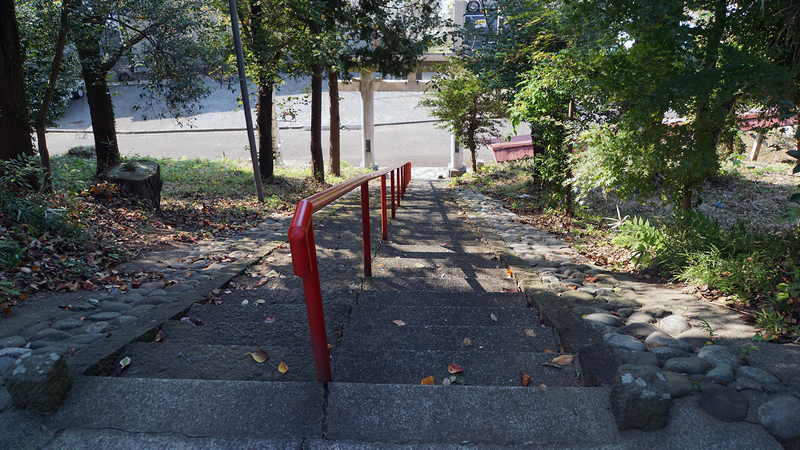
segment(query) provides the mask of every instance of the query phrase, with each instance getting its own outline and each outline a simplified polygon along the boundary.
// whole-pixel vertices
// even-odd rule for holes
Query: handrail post
[[[402,172],[400,168],[397,169],[398,179],[398,189],[397,196],[396,201],[397,199],[397,206],[399,207],[401,206],[401,202],[403,187],[403,177]]]
[[[361,185],[361,199],[362,217],[363,239],[364,265],[364,277],[372,277],[371,268],[371,243],[370,228],[369,205],[369,189],[368,182],[366,182]]]
[[[317,262],[316,247],[313,232],[313,224],[311,217],[313,206],[310,202],[301,201],[298,205],[290,230],[290,246],[296,275],[302,277],[313,352],[317,377],[318,382],[328,382],[332,380],[329,354],[322,302],[321,288]]]
[[[395,210],[396,210],[395,205],[395,170],[390,171],[391,193],[391,216],[392,220],[394,220],[396,215]]]
[[[386,241],[388,238],[388,220],[387,213],[386,176],[384,173],[381,177],[381,218],[382,236],[382,240]]]

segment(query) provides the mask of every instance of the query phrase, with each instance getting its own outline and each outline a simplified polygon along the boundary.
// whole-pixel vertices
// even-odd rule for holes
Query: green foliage
[[[623,222],[618,228],[619,232],[612,240],[613,244],[627,248],[631,250],[631,261],[638,267],[649,267],[655,263],[666,246],[666,238],[662,231],[659,230],[650,224],[649,220],[638,217]]]
[[[479,140],[499,136],[498,128],[499,120],[506,112],[506,105],[493,91],[489,90],[481,79],[458,61],[451,61],[432,81],[424,99],[420,102],[420,106],[430,108],[430,114],[440,121],[439,127],[452,132],[459,144],[469,149],[471,154],[473,172],[478,171],[475,156]]]

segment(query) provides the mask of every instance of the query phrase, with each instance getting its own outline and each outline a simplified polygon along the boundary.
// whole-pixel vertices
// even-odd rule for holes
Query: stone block
[[[631,429],[655,430],[661,428],[665,425],[670,408],[671,394],[666,378],[656,366],[650,365],[626,365],[619,366],[616,378],[612,385],[611,394],[611,403],[617,425],[620,430]]]
[[[56,353],[46,353],[37,355],[27,354],[17,360],[7,376],[6,386],[13,400],[15,406],[22,409],[55,412],[72,386],[72,379],[66,361],[63,356]]]

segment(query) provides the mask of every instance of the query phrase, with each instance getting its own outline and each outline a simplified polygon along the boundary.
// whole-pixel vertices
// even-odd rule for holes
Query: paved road
[[[125,154],[143,156],[221,158],[249,158],[249,153],[244,114],[239,106],[236,93],[209,81],[209,86],[213,88],[212,94],[202,102],[201,113],[180,124],[172,119],[158,118],[159,114],[169,115],[165,107],[143,110],[135,108],[143,91],[140,86],[132,85],[112,87],[121,151]],[[415,166],[446,167],[450,162],[450,137],[448,132],[437,128],[427,109],[416,107],[423,93],[389,92],[376,92],[375,97],[375,142],[373,146],[377,164],[383,167],[411,160]],[[290,103],[279,108],[279,112],[292,108],[296,111],[293,121],[280,121],[283,159],[285,164],[300,165],[309,163],[310,116],[309,107],[289,98],[301,96],[307,79],[285,84],[278,96],[278,101]],[[59,121],[59,128],[48,131],[48,147],[53,155],[64,153],[71,147],[93,144],[88,106],[85,99],[73,101],[66,116]],[[341,123],[346,128],[342,130],[342,160],[352,165],[361,165],[360,94],[352,92],[342,92],[340,104]],[[492,161],[492,155],[488,149],[481,149],[478,154],[478,160]],[[323,127],[327,127],[328,102],[325,94],[323,108]],[[326,160],[328,132],[323,131],[323,147]]]

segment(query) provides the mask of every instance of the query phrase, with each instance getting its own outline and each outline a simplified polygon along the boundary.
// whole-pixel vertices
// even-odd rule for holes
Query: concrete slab
[[[455,306],[478,307],[525,307],[529,304],[524,293],[518,292],[437,292],[411,291],[388,291],[364,290],[359,293],[358,300],[359,305],[381,305],[387,302],[397,306]]]
[[[557,445],[583,444],[587,446],[611,443],[617,441],[617,433],[608,402],[608,391],[601,388],[557,388],[464,386],[378,385],[334,383],[329,386],[327,439],[418,444],[424,443],[518,445],[522,444]]]
[[[515,326],[535,329],[541,327],[537,311],[530,308],[454,307],[430,306],[408,306],[374,305],[368,306],[357,305],[353,310],[349,323],[356,324],[376,325],[390,323],[394,320],[401,320],[410,325],[488,326]]]
[[[372,277],[364,279],[363,290],[400,291],[410,290],[423,291],[458,292],[510,292],[518,290],[516,280],[500,278],[495,279],[489,278],[443,278],[409,277],[402,278],[390,277]]]
[[[286,324],[274,323],[270,324],[262,323],[246,323],[233,325],[229,323],[212,323],[199,326],[172,320],[165,323],[161,330],[165,340],[172,342],[190,343],[196,345],[204,344],[260,346],[304,347],[310,345],[308,322]],[[336,327],[326,327],[328,339],[332,341],[336,340]]]
[[[164,343],[151,342],[147,343],[135,342],[128,345],[118,358],[129,357],[131,362],[119,376],[127,378],[193,379],[216,380],[265,381],[316,381],[316,376],[311,345],[297,348],[266,346],[215,345],[187,343],[171,343],[168,338]],[[249,352],[260,350],[267,352],[269,359],[261,364],[255,361]],[[285,375],[276,370],[281,361],[287,364],[290,369]]]
[[[135,379],[86,377],[76,384],[66,403],[53,417],[50,424],[52,428],[108,430],[139,433],[173,433],[189,437],[297,439],[322,436],[323,387],[316,383],[234,382],[224,381]]]
[[[426,377],[433,376],[436,384],[442,384],[443,380],[449,376],[448,365],[454,363],[462,367],[465,384],[472,386],[521,386],[521,371],[531,377],[529,387],[538,386],[543,384],[549,387],[576,387],[578,382],[573,364],[560,369],[542,365],[560,354],[511,352],[417,351],[406,350],[378,351],[373,352],[358,350],[332,349],[331,353],[333,378],[337,383],[342,382],[384,384],[402,384],[417,385]]]
[[[496,326],[492,327],[472,326],[415,326],[411,325],[399,326],[389,322],[381,325],[347,325],[343,331],[341,348],[370,350],[399,348],[406,350],[433,350],[479,352],[485,351],[504,352],[543,352],[547,349],[554,352],[558,350],[553,331],[545,328],[535,337],[526,336],[523,327],[508,327]],[[463,342],[465,338],[470,338],[474,345],[466,346]]]
[[[589,444],[585,443],[573,444],[566,444],[560,443],[555,446],[551,444],[534,444],[514,445],[510,446],[490,444],[482,445],[462,444],[445,444],[441,443],[431,444],[405,444],[383,443],[373,443],[349,441],[310,440],[305,442],[303,450],[429,450],[462,450],[466,449],[475,450],[551,450],[555,449],[560,450],[620,450],[624,448],[620,445],[610,444]]]
[[[238,325],[246,323],[254,323],[263,324],[267,321],[273,324],[292,323],[301,323],[308,322],[306,304],[285,304],[263,305],[249,301],[245,307],[240,303],[236,305],[194,305],[189,311],[188,316],[201,318],[206,324],[217,323],[234,323]],[[333,326],[346,322],[350,311],[350,305],[344,304],[329,304],[324,306],[326,325]]]
[[[43,449],[45,450],[93,450],[97,449],[112,450],[161,450],[165,449],[176,450],[260,450],[264,449],[277,450],[295,450],[301,448],[303,439],[279,439],[236,437],[229,437],[225,438],[200,436],[186,436],[174,434],[127,432],[112,429],[98,430],[76,429],[68,429]]]

